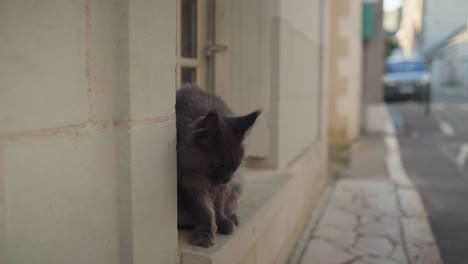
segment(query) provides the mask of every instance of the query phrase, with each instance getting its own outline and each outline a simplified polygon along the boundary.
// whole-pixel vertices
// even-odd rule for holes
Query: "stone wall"
[[[329,142],[332,144],[345,144],[350,143],[358,137],[360,131],[361,81],[362,64],[361,21],[362,6],[361,1],[348,0],[344,1],[340,0],[331,0],[329,4],[330,15],[329,20],[328,46],[327,57],[328,63],[326,79],[327,79],[329,94],[328,100],[328,130]]]
[[[284,167],[289,165],[309,148],[324,138],[320,131],[321,127],[325,125],[322,121],[321,113],[324,105],[322,85],[322,36],[321,31],[323,26],[322,5],[320,0],[309,1],[305,0],[280,0],[278,16],[274,19],[274,24],[277,28],[279,42],[277,48],[278,63],[277,74],[272,74],[277,77],[277,86],[273,87],[275,96],[272,105],[277,108],[278,118],[278,155],[279,167]]]
[[[175,120],[174,112],[175,92],[176,3],[170,0],[138,1],[109,0],[103,1],[1,1],[0,6],[0,33],[2,40],[0,47],[0,176],[0,263],[175,263],[177,258],[176,203]]]

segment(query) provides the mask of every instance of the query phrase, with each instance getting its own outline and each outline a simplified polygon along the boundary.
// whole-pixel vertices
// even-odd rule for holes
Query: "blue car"
[[[426,68],[424,60],[416,57],[408,58],[401,57],[397,58],[392,58],[392,57],[386,60],[386,71],[383,79],[384,95],[384,99],[387,101],[405,99],[410,99],[420,101],[428,99],[430,95],[430,75]]]

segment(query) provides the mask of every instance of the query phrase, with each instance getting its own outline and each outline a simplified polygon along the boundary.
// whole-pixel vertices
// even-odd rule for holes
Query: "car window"
[[[425,71],[425,65],[423,61],[404,61],[400,62],[386,63],[386,72],[388,73],[403,72],[415,72]]]

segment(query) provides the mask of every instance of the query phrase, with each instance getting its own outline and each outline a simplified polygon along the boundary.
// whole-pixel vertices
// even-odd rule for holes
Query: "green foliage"
[[[393,39],[389,38],[386,38],[385,43],[385,58],[386,58],[392,55],[394,49],[399,48],[399,46],[397,42]]]
[[[331,145],[333,146],[329,146],[329,172],[330,176],[334,177],[338,176],[340,172],[344,169],[349,167],[350,163],[350,146],[348,145]]]

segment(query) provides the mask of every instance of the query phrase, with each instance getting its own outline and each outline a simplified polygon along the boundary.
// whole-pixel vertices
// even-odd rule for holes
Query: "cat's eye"
[[[213,168],[217,170],[218,169],[222,168],[222,163],[214,163],[213,166]]]

